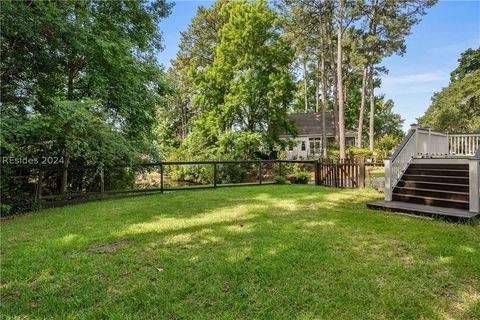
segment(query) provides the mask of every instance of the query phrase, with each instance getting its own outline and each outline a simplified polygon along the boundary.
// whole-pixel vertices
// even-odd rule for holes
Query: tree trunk
[[[334,45],[332,37],[332,30],[328,27],[326,28],[330,31],[326,33],[328,34],[330,61],[330,67],[332,75],[332,82],[333,86],[332,90],[333,112],[333,127],[335,140],[338,144],[339,141],[338,122],[339,119],[338,116],[338,105],[337,101],[338,91],[337,78],[335,75],[336,66],[335,62],[334,49]]]
[[[368,73],[368,67],[364,65],[362,81],[361,102],[358,126],[357,139],[357,147],[362,148],[362,138],[363,134],[364,116],[365,109],[366,95],[366,85]]]
[[[339,120],[338,124],[339,128],[339,137],[340,159],[346,159],[345,133],[344,108],[343,83],[343,65],[342,61],[343,57],[342,43],[343,33],[343,20],[344,0],[339,0],[339,13],[337,31],[337,71],[338,93],[338,112]]]
[[[66,190],[67,190],[68,178],[68,172],[69,158],[66,154],[64,157],[64,160],[63,169],[60,187],[60,194],[65,194]]]
[[[373,152],[374,146],[374,128],[375,110],[375,106],[374,83],[374,63],[375,65],[374,52],[375,48],[370,48],[370,63],[369,84],[370,88],[369,92],[370,96],[370,104],[369,127],[369,150]],[[370,22],[369,31],[370,35],[376,36],[377,25],[376,22],[376,14],[377,0],[372,0],[371,7],[371,18]]]
[[[320,70],[320,66],[318,60],[317,62],[317,68],[316,83],[316,87],[315,85],[316,91],[315,89],[316,95],[316,112],[318,113],[320,110],[320,77],[321,79]]]
[[[305,112],[308,112],[308,93],[307,74],[307,70],[306,59],[304,56],[303,63],[303,68],[304,86],[304,98]]]
[[[327,98],[327,85],[325,61],[325,48],[323,36],[324,36],[322,26],[322,22],[319,18],[320,28],[320,63],[322,94],[322,156],[327,159],[327,146],[326,123]]]
[[[373,77],[373,65],[371,65],[370,68],[369,80],[370,92],[369,91],[370,97],[370,107],[369,128],[369,150],[373,152],[374,146],[374,128],[375,106],[375,101]]]
[[[64,160],[61,180],[60,183],[60,194],[65,194],[66,190],[67,190],[68,178],[68,174],[69,158],[65,151],[64,158]],[[73,96],[74,78],[75,72],[71,66],[70,66],[68,70],[67,94],[67,99],[69,100],[73,100]]]

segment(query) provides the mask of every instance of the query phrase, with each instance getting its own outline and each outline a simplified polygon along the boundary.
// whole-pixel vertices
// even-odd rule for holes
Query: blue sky
[[[407,39],[407,52],[403,57],[393,56],[384,60],[383,65],[389,69],[389,74],[382,77],[383,84],[379,91],[395,102],[394,111],[400,114],[405,120],[405,129],[426,111],[430,103],[430,99],[433,93],[448,85],[450,72],[457,66],[460,53],[471,47],[476,48],[480,47],[480,0],[462,1],[451,1],[441,0],[437,5],[429,10],[420,23],[412,28],[412,33]],[[180,32],[187,29],[199,6],[210,6],[213,1],[177,1],[170,16],[161,22],[160,27],[163,32],[165,49],[158,57],[160,62],[166,67],[170,67],[170,60],[175,58],[180,38]]]

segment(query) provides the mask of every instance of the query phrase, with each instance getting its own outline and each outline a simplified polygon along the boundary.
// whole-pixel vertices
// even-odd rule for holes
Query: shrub
[[[347,153],[348,157],[356,160],[361,159],[372,159],[374,155],[372,151],[367,148],[359,148],[355,146],[349,146],[347,149]]]
[[[296,178],[296,182],[300,184],[307,184],[310,179],[310,177],[309,173],[304,171],[299,171],[301,172],[297,172],[295,176]]]
[[[10,215],[11,210],[11,206],[6,204],[0,204],[0,217],[2,217]]]
[[[274,183],[277,184],[287,184],[288,182],[288,181],[285,177],[281,176],[275,176],[273,180]]]
[[[378,151],[379,156],[382,158],[391,156],[395,149],[397,148],[401,141],[397,138],[393,136],[389,135],[385,135],[377,141],[376,144]]]

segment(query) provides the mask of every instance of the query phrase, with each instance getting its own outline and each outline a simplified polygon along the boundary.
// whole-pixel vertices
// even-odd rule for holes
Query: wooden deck
[[[480,214],[476,213],[469,212],[468,210],[464,210],[452,208],[438,207],[405,202],[393,201],[386,201],[382,200],[376,202],[367,204],[367,207],[374,209],[415,214],[435,218],[439,218],[453,220],[464,220],[462,221],[470,220],[476,217],[480,217]]]

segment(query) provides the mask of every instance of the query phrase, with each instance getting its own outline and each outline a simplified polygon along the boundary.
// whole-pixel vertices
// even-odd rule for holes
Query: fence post
[[[214,182],[214,188],[218,187],[217,186],[217,165],[216,161],[213,163],[214,167],[214,178],[213,176]]]
[[[164,191],[164,168],[163,163],[160,163],[160,176],[161,174],[160,181],[160,190],[162,194]]]
[[[262,184],[263,176],[263,164],[261,159],[259,162],[259,184]]]
[[[391,164],[392,166],[391,158],[385,158],[384,161],[384,165],[385,175],[384,180],[385,178],[385,188],[384,192],[385,196],[385,201],[392,201],[392,184],[391,186],[392,180],[392,169]]]
[[[315,160],[314,165],[315,182],[315,185],[318,186],[319,184],[319,160]]]
[[[469,206],[469,212],[479,213],[480,211],[480,159],[474,159],[469,159],[469,197],[470,201]]]
[[[42,188],[44,172],[41,169],[39,172],[37,186],[37,194],[36,196],[37,200],[37,204],[41,209],[42,201]]]
[[[279,174],[282,178],[283,176],[283,164],[280,159],[279,164]]]
[[[358,187],[362,188],[366,188],[365,187],[366,169],[365,160],[366,159],[362,158],[359,161],[359,172]]]

